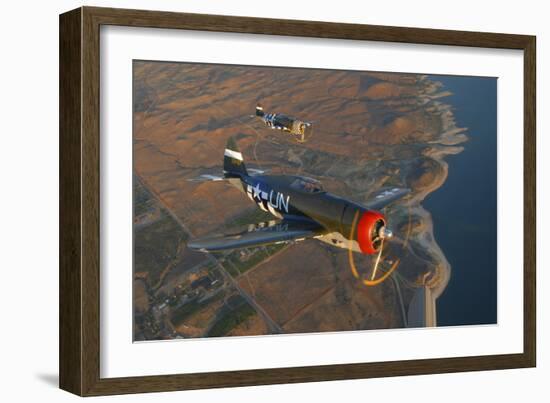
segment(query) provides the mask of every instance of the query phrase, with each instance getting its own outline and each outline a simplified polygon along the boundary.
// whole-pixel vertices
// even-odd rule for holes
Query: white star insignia
[[[260,194],[261,192],[260,187],[260,183],[256,183],[258,184],[253,188],[253,192],[254,192],[253,198],[254,198],[258,197],[256,198],[260,199]]]

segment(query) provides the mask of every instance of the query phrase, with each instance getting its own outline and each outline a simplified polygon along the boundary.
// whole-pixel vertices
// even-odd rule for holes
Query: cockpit
[[[286,128],[290,130],[292,127],[294,119],[288,116],[281,114],[274,114],[272,118],[272,122],[274,126],[278,126]]]
[[[325,191],[322,185],[319,181],[312,178],[304,177],[298,177],[291,183],[290,187],[297,190],[307,193],[320,193]]]

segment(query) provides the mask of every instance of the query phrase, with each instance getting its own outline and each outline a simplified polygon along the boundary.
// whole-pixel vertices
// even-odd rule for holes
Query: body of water
[[[454,76],[430,76],[431,80],[443,82],[444,88],[454,94],[441,101],[453,105],[457,127],[467,127],[468,141],[462,144],[464,152],[446,157],[449,167],[449,175],[443,186],[426,198],[423,205],[432,215],[434,226],[434,236],[452,267],[451,279],[446,289],[437,301],[437,321],[439,326],[482,324],[493,324],[497,322],[497,84],[497,78]]]

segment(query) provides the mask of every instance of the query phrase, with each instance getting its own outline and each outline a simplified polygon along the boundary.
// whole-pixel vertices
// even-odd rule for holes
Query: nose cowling
[[[365,254],[375,254],[379,250],[383,237],[391,237],[391,232],[387,229],[384,215],[378,211],[368,210],[362,213],[358,222],[356,236],[361,252]]]

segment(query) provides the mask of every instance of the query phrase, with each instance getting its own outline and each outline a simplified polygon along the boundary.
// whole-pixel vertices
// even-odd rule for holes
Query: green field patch
[[[198,298],[185,304],[171,312],[171,320],[174,325],[178,326],[182,324],[185,320],[209,305],[213,303],[218,301],[224,297],[224,291],[221,291],[211,298],[207,300],[200,302]]]
[[[226,335],[233,329],[238,326],[245,321],[256,314],[256,312],[252,306],[245,302],[235,309],[222,316],[214,325],[210,330],[207,337],[220,337]]]
[[[154,287],[159,280],[161,273],[169,263],[179,258],[180,253],[180,249],[187,238],[187,235],[173,219],[162,209],[160,219],[148,226],[134,232],[134,272],[148,272],[148,283]]]

